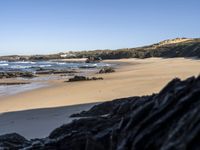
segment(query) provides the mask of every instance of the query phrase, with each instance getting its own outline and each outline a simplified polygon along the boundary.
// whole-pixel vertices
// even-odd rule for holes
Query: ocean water
[[[62,70],[79,69],[79,67],[82,71],[83,72],[79,74],[82,75],[87,75],[87,72],[90,72],[95,71],[95,70],[104,66],[110,66],[110,64],[102,63],[75,63],[63,62],[43,61],[31,62],[33,61],[20,61],[16,62],[0,61],[0,72],[15,71],[32,72],[36,72],[36,70],[41,69],[47,69]],[[18,78],[15,80],[24,80],[30,82],[30,84],[18,85],[12,85],[4,86],[0,86],[0,100],[2,96],[6,96],[15,94],[31,90],[36,89],[47,86],[49,86],[48,84],[48,80],[53,80],[62,78],[66,78],[58,75],[46,75],[48,76],[41,77],[37,77],[30,79],[22,78]]]
[[[42,68],[43,69],[57,69],[55,70],[70,69],[87,68],[97,68],[105,66],[107,66],[110,64],[102,63],[75,63],[63,62],[45,61],[39,61],[35,62],[29,61],[22,61],[12,62],[4,61],[0,61],[0,71],[25,71],[34,72],[38,69]]]

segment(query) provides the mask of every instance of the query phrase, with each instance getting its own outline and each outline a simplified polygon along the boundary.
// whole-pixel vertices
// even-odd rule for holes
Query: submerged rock
[[[102,61],[101,57],[100,57],[91,56],[87,58],[85,62],[88,63],[94,63]]]
[[[0,86],[4,86],[15,85],[21,85],[30,84],[30,82],[0,82]]]
[[[74,76],[74,77],[69,79],[67,82],[72,82],[81,81],[85,81],[98,80],[103,80],[103,78],[101,77],[91,77],[91,78],[83,76]]]
[[[73,70],[61,70],[47,69],[38,69],[37,71],[36,69],[36,74],[41,75],[54,74],[65,74],[78,73],[77,71]]]
[[[0,72],[0,79],[7,78],[15,78],[19,77],[26,78],[32,78],[36,76],[32,73],[30,72],[23,72],[17,71],[15,72]]]
[[[100,69],[98,73],[100,74],[107,73],[111,73],[115,72],[114,68],[112,67],[104,67]]]
[[[200,149],[199,140],[200,142],[200,77],[192,77],[182,81],[179,79],[175,79],[168,83],[158,94],[154,94],[150,96],[124,98],[100,104],[95,106],[88,111],[84,111],[78,114],[71,115],[74,117],[83,117],[82,119],[78,119],[69,124],[64,125],[54,130],[47,138],[28,141],[32,144],[27,145],[27,140],[22,140],[16,145],[22,147],[25,149],[37,149],[44,150],[48,149],[53,150],[98,150],[170,150],[174,149],[179,150],[185,149],[194,150]],[[8,140],[6,136],[1,136],[5,139],[0,141],[0,145]]]

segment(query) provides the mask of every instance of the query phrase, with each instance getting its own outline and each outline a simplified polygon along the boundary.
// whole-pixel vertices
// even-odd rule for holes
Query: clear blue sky
[[[114,49],[128,47],[134,47],[153,43],[161,40],[178,37],[199,37],[200,33],[200,0],[0,0],[0,55],[16,54],[53,53],[70,50],[101,49]]]

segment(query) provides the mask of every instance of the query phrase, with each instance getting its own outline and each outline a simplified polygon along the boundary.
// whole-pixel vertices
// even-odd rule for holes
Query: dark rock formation
[[[86,66],[81,66],[78,68],[83,69],[87,69],[96,68],[96,66],[90,66],[84,65]]]
[[[32,73],[30,72],[22,72],[16,71],[18,72],[0,72],[0,79],[5,78],[14,78],[18,77],[27,78],[32,78],[36,76]]]
[[[87,58],[86,63],[93,63],[100,62],[102,59],[99,57],[91,56]]]
[[[19,85],[30,84],[30,82],[0,82],[0,86],[4,86],[15,85]]]
[[[73,70],[61,70],[47,69],[43,69],[41,68],[36,70],[36,74],[40,75],[55,74],[65,74],[78,73],[77,71]]]
[[[83,76],[74,76],[74,77],[69,79],[67,82],[72,82],[81,81],[85,81],[98,80],[103,80],[103,78],[101,77],[91,77],[91,78]]]
[[[17,141],[15,149],[19,149],[19,146],[31,150],[35,149],[44,150],[48,149],[51,150],[124,150],[180,150],[184,149],[193,150],[199,150],[200,148],[200,90],[200,76],[196,78],[192,77],[184,81],[177,79],[175,79],[168,83],[158,94],[154,94],[150,96],[124,98],[100,104],[95,106],[88,111],[72,115],[74,117],[83,117],[85,118],[74,120],[72,123],[64,125],[54,130],[47,138],[28,141],[24,140],[19,145]],[[9,144],[14,142],[5,136],[1,136],[0,144],[4,147],[3,143],[9,140]]]
[[[114,68],[112,67],[104,67],[100,69],[98,73],[100,74],[107,73],[111,73],[115,72]]]
[[[13,134],[7,134],[0,136],[0,149],[3,150],[15,150],[20,149],[30,144],[30,142],[20,135],[16,133],[11,133]]]

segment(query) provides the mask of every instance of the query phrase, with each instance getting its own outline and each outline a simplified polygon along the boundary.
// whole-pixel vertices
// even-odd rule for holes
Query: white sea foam
[[[35,64],[37,62],[24,61],[19,61],[16,63],[21,64]]]
[[[53,65],[39,65],[39,67],[42,67],[40,68],[45,67],[51,67]]]
[[[66,65],[66,63],[59,62],[55,64],[62,65]]]
[[[7,64],[0,64],[0,66],[8,66],[10,64],[5,63]]]
[[[36,68],[46,68],[61,69],[65,69],[70,68],[68,69],[75,68],[96,68],[104,66],[107,66],[107,64],[103,63],[93,63],[89,64],[83,63],[76,63],[60,62],[42,61],[37,62],[27,61],[20,61],[18,62],[0,62],[0,65],[1,69],[10,70],[17,70],[26,71],[30,71],[34,72]]]
[[[27,69],[32,67],[33,66],[28,66],[18,65],[14,65],[9,68],[16,69]]]

